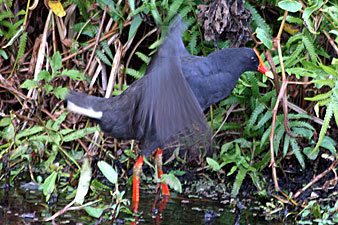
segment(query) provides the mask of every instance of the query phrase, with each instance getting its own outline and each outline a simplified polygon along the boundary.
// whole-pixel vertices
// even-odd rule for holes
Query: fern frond
[[[254,128],[254,130],[257,130],[265,125],[267,121],[268,122],[271,119],[273,115],[271,111],[269,109],[260,119],[257,124]]]
[[[193,17],[189,17],[185,19],[184,24],[186,28],[188,28],[192,26],[194,24],[196,24],[196,19]]]
[[[265,32],[271,35],[271,30],[267,23],[265,21],[257,11],[254,7],[249,4],[248,1],[245,1],[244,6],[249,9],[252,15],[252,20],[255,22],[256,26],[261,28],[261,29],[265,30]]]
[[[290,121],[289,124],[290,128],[295,127],[305,127],[311,130],[315,130],[315,128],[313,126],[306,122],[302,121]]]
[[[293,127],[293,129],[292,127],[293,134],[298,135],[302,137],[306,138],[310,140],[312,137],[314,133],[314,132],[306,128]]]
[[[105,40],[100,43],[100,44],[107,55],[109,56],[112,61],[113,61],[114,57],[113,58],[113,54],[109,46],[107,41]]]
[[[333,109],[334,116],[337,127],[338,125],[338,79],[336,82],[336,86],[333,91],[332,97]]]
[[[259,89],[257,83],[258,85],[258,82],[256,78],[253,74],[254,73],[246,73],[250,83],[252,92],[252,95],[257,98],[260,97]]]
[[[302,33],[298,33],[294,35],[289,38],[286,44],[287,49],[289,49],[291,44],[296,41],[301,40],[302,40],[302,35],[303,37]]]
[[[131,68],[126,68],[125,73],[135,78],[135,79],[139,79],[144,76],[144,73],[141,72]]]
[[[298,78],[296,79],[300,79],[301,76],[311,77],[313,78],[317,77],[317,74],[313,72],[300,67],[297,67],[293,68],[286,68],[286,72],[291,75],[292,74],[293,74]],[[293,64],[294,66],[297,62],[298,64],[298,60]]]
[[[286,133],[284,140],[283,153],[283,157],[285,157],[288,151],[290,143],[290,136],[287,134]]]
[[[253,111],[251,115],[249,121],[248,119],[248,123],[246,127],[246,131],[252,130],[251,129],[256,121],[259,115],[264,111],[265,107],[263,104],[258,104],[258,105]]]
[[[312,62],[316,63],[317,61],[317,55],[315,51],[315,48],[312,42],[309,37],[310,36],[305,35],[304,34],[302,39],[305,46],[310,56]]]
[[[199,36],[199,32],[195,31],[191,34],[190,39],[188,45],[189,52],[193,55],[196,55],[197,53],[196,49],[197,41],[197,37]]]
[[[17,59],[20,59],[24,54],[26,49],[27,37],[27,32],[24,32],[21,37],[20,40],[19,48],[18,52]]]
[[[135,54],[144,62],[148,65],[151,59],[151,58],[140,52],[136,52]]]
[[[180,7],[182,3],[182,0],[175,0],[177,1],[173,1],[171,5],[170,4],[169,9],[168,15],[167,17],[168,21],[171,20],[172,17],[177,14],[178,10]]]
[[[108,58],[107,57],[101,50],[97,49],[95,52],[96,56],[101,59],[104,63],[110,66],[112,66],[112,65]]]
[[[271,124],[268,129],[266,129],[262,136],[260,143],[260,148],[262,148],[268,139],[270,135],[272,127]]]
[[[288,114],[288,119],[292,120],[291,119],[297,120],[295,119],[307,119],[312,120],[314,119],[310,116],[305,114]]]
[[[71,2],[72,2],[77,5],[77,6],[79,9],[81,15],[85,17],[84,18],[85,20],[89,20],[89,16],[86,8],[86,3],[85,1],[77,0],[71,0]]]
[[[239,167],[238,173],[237,173],[233,187],[231,192],[231,196],[233,197],[237,196],[238,193],[245,177],[246,177],[247,171],[247,169],[243,167]]]
[[[179,13],[182,18],[185,18],[188,13],[192,11],[192,8],[190,6],[187,6],[183,7],[183,8],[179,10]]]
[[[237,97],[239,96],[231,95],[229,97],[219,103],[220,106],[230,105],[235,103],[239,103],[243,102],[243,98]]]
[[[292,54],[285,62],[284,64],[285,68],[291,67],[292,66],[296,64],[297,62],[295,61],[300,54],[303,50],[304,48],[304,44],[300,42],[296,49]]]
[[[274,151],[277,156],[278,154],[279,146],[282,138],[285,132],[285,130],[284,125],[282,125],[278,127],[275,132],[274,143]]]
[[[305,167],[305,165],[304,158],[300,150],[300,148],[297,142],[297,139],[295,138],[290,138],[290,141],[293,152],[295,155],[303,170]]]
[[[331,119],[333,114],[333,104],[331,103],[329,103],[327,109],[326,108],[326,113],[324,118],[324,122],[321,128],[318,141],[315,147],[311,153],[311,155],[316,151],[317,151],[321,143],[322,142],[329,125]]]
[[[271,90],[273,91],[270,91],[266,93],[258,99],[263,103],[267,105],[268,101],[273,97],[271,96],[275,96],[276,95],[276,91],[275,90]]]

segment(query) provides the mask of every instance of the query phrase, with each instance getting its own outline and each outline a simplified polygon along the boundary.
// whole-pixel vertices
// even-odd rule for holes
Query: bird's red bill
[[[254,48],[254,50],[259,60],[260,64],[259,63],[258,71],[262,73],[268,77],[272,79],[274,78],[272,73],[269,68],[265,65],[261,57],[260,56],[259,52]]]

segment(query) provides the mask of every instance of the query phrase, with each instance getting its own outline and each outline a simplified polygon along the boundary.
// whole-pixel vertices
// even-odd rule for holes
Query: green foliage
[[[99,161],[98,164],[98,166],[101,171],[106,178],[113,184],[115,184],[117,181],[117,177],[118,177],[117,173],[113,168],[113,167],[104,161]]]
[[[278,1],[278,5],[281,9],[286,10],[290,12],[298,12],[302,7],[302,6],[299,2],[292,0],[284,0],[279,2]]]
[[[338,222],[338,215],[337,210],[338,206],[338,202],[336,202],[332,208],[329,204],[321,205],[315,200],[311,200],[306,206],[298,215],[299,219],[296,224],[311,224],[315,223],[320,224],[337,224]]]
[[[169,187],[177,192],[182,193],[182,185],[178,178],[173,174],[171,173],[169,174],[163,174],[161,177],[161,182],[165,183],[165,184],[169,185]]]
[[[56,52],[50,61],[51,68],[52,70],[52,74],[49,73],[49,71],[43,70],[38,74],[38,80],[26,80],[22,83],[20,87],[23,88],[30,90],[34,88],[38,88],[43,91],[47,94],[52,93],[58,98],[60,99],[64,99],[68,91],[68,89],[61,86],[59,86],[55,88],[53,88],[52,83],[55,78],[63,76],[67,76],[75,80],[85,80],[83,74],[75,70],[65,70],[61,72],[59,71],[62,67],[62,61],[61,56],[59,52]],[[43,85],[38,81],[46,81]]]
[[[327,41],[324,30],[334,38],[330,41],[337,45],[338,8],[335,2],[318,0],[304,2],[304,10],[296,0],[269,2],[270,9],[275,4],[274,12],[283,15],[285,9],[290,12],[285,21],[297,27],[295,34],[284,33],[281,40],[284,65],[286,72],[291,78],[308,79],[316,85],[309,90],[306,100],[316,102],[314,109],[318,116],[325,118],[319,133],[314,127],[312,117],[290,111],[288,115],[289,126],[293,137],[286,133],[284,115],[278,110],[274,133],[274,152],[277,157],[276,164],[293,156],[298,162],[301,168],[305,169],[308,164],[322,155],[320,149],[336,155],[336,141],[326,135],[332,125],[338,125],[338,85],[337,60],[327,49],[330,45],[324,45]],[[257,189],[264,191],[265,181],[260,172],[268,166],[270,158],[269,139],[271,131],[272,112],[277,98],[273,84],[250,71],[241,77],[232,95],[213,108],[213,113],[208,113],[209,120],[213,117],[213,128],[224,132],[221,137],[231,132],[225,139],[221,138],[215,140],[222,147],[218,155],[206,159],[211,171],[222,177],[230,177],[234,180],[231,193],[232,197],[237,196],[245,179],[250,177]],[[165,1],[145,0],[139,1],[131,0],[118,2],[111,0],[97,0],[99,8],[92,8],[94,1],[70,0],[77,5],[81,16],[72,27],[81,39],[77,39],[73,42],[71,53],[78,51],[80,47],[89,44],[85,40],[96,37],[103,10],[107,10],[108,14],[119,26],[121,43],[127,47],[126,40],[134,45],[133,38],[138,41],[150,28],[146,22],[149,17],[162,29],[162,36],[154,34],[147,42],[152,53],[144,53],[143,48],[137,48],[135,54],[141,62],[138,68],[127,67],[124,73],[135,79],[143,77],[151,58],[177,13],[183,18],[186,30],[183,34],[183,41],[189,52],[194,55],[206,55],[214,50],[214,43],[208,43],[202,40],[202,30],[197,21],[197,6],[195,1],[181,1],[169,0]],[[74,141],[96,131],[97,127],[88,127],[77,130],[65,129],[62,125],[66,120],[66,113],[59,113],[54,120],[40,121],[34,125],[17,125],[18,118],[15,113],[0,119],[0,137],[8,142],[0,146],[0,158],[9,153],[9,160],[27,160],[30,166],[34,163],[48,172],[42,185],[47,201],[57,188],[64,189],[69,186],[59,178],[66,176],[62,172],[66,163],[74,164],[79,168],[77,161],[84,155],[84,151],[78,151],[79,145]],[[37,80],[26,80],[20,87],[28,90],[38,88],[40,96],[51,94],[63,99],[67,91],[60,81],[66,77],[78,81],[86,80],[84,75],[76,70],[64,69],[61,54],[57,51],[49,61],[50,69],[40,71]],[[16,15],[3,9],[0,13],[0,37],[7,44],[0,49],[1,56],[6,60],[11,56],[10,52],[16,48],[16,61],[25,54],[30,40],[24,26],[24,19],[19,17],[26,14],[22,10]],[[277,51],[272,51],[272,37],[276,36],[282,17],[271,23],[270,14],[265,14],[266,4],[246,1],[245,5],[250,11],[252,15],[251,27],[254,35],[263,43],[258,49],[270,49],[278,75],[281,71]],[[112,196],[116,203],[111,206],[86,207],[87,214],[99,218],[104,209],[111,207],[112,212],[124,210],[128,212],[128,202],[124,198],[124,192],[120,192],[118,188],[119,179],[114,168],[100,160],[98,167],[104,175],[116,188]],[[319,222],[338,222],[332,218],[325,217],[330,209],[321,207],[310,202],[309,206],[304,209],[300,223],[307,220],[311,212]],[[107,41],[100,41],[94,55],[110,67],[115,57]],[[162,176],[162,180],[176,190],[181,191],[181,182],[172,174]],[[95,179],[90,183],[91,191],[95,193],[101,190],[106,190],[110,188]],[[121,157],[121,161],[129,165],[128,157],[136,157],[132,144],[131,149],[127,149]],[[229,109],[232,104],[238,104],[238,108],[232,112],[227,122],[220,127]],[[217,43],[220,48],[229,47],[229,41],[221,41]],[[114,96],[122,92],[119,84],[114,87]],[[88,173],[86,182],[79,182],[89,187]],[[41,159],[32,159],[32,155],[40,155]],[[74,177],[81,176],[78,169]],[[123,91],[130,84],[123,84]],[[128,4],[131,12],[127,16]],[[248,46],[253,47],[253,43],[249,41]],[[85,196],[79,187],[77,191]],[[10,9],[11,1],[6,2]],[[20,170],[14,168],[18,175]],[[153,181],[159,181],[156,176]]]
[[[57,172],[54,171],[47,177],[43,185],[43,193],[46,197],[46,201],[48,201],[50,199],[51,195],[54,191],[56,186]]]

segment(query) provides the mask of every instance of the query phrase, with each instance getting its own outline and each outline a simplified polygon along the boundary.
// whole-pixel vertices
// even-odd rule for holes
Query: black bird
[[[131,84],[121,95],[110,98],[102,98],[70,91],[66,98],[68,110],[90,117],[95,120],[106,134],[119,139],[135,139],[140,141],[141,154],[146,157],[157,148],[163,148],[170,139],[179,139],[177,135],[187,138],[202,136],[208,140],[210,132],[203,111],[211,105],[227,97],[235,86],[241,74],[247,71],[259,71],[268,76],[272,74],[261,59],[257,51],[249,48],[231,48],[215,51],[206,57],[192,56],[185,48],[181,38],[181,21],[170,29],[167,36],[148,66],[145,76]]]

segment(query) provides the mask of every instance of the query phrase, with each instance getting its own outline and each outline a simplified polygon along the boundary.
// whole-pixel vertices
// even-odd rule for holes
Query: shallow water
[[[178,194],[173,193],[167,204],[160,205],[161,200],[157,203],[158,214],[152,217],[152,208],[155,198],[154,194],[141,193],[139,211],[141,215],[138,219],[138,224],[166,224],[170,225],[183,224],[195,225],[206,224],[234,224],[239,215],[227,205],[222,204],[217,201],[205,199],[190,199]],[[72,200],[65,200],[65,196],[59,196],[57,206],[49,206],[45,203],[45,199],[41,191],[37,190],[25,190],[19,187],[7,189],[0,189],[0,224],[53,224],[42,221],[44,217],[53,215]],[[91,217],[83,210],[68,211],[56,219],[56,224],[93,224],[98,220]],[[238,224],[279,224],[269,221],[265,221],[264,217],[260,216],[252,210],[244,209],[240,214],[240,219]],[[124,214],[120,214],[118,219],[124,224],[131,224],[131,221],[125,221]],[[205,218],[214,213],[216,215],[213,219],[209,220]],[[131,218],[130,214],[125,216],[129,218]],[[109,224],[107,221],[101,224]],[[108,202],[111,198],[106,197]]]

